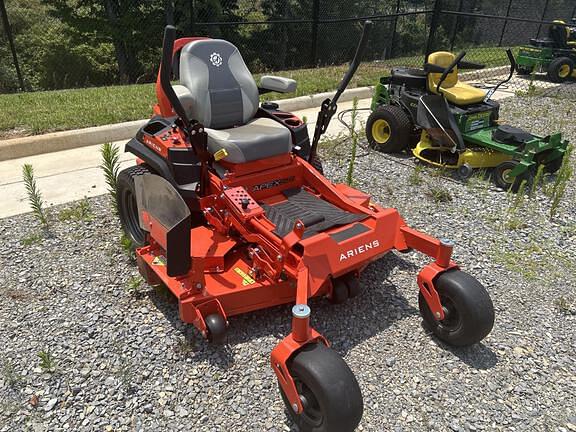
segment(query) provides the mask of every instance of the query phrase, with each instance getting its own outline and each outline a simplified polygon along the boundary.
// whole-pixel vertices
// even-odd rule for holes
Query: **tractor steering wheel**
[[[450,65],[446,68],[444,70],[437,85],[436,90],[437,93],[440,93],[440,89],[441,85],[446,78],[461,61],[464,57],[466,55],[466,51],[461,51],[458,55]]]

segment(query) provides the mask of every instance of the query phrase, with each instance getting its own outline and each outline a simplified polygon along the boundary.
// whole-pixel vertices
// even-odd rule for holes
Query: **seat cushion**
[[[206,128],[208,136],[208,150],[213,154],[221,149],[225,149],[229,155],[222,160],[232,163],[242,163],[284,154],[292,151],[292,144],[291,133],[286,127],[271,119],[265,118],[256,118],[244,125],[232,128],[218,130]]]
[[[440,90],[445,96],[448,101],[457,105],[467,105],[482,102],[487,94],[484,91],[462,82],[457,82],[456,84],[448,88],[441,87]]]

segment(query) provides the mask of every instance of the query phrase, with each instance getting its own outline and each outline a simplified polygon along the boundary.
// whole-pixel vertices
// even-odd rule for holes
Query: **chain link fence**
[[[196,0],[0,0],[0,75],[0,93],[150,82],[154,81],[159,62],[163,27],[168,23],[176,25],[183,35],[196,35],[227,39],[239,47],[252,73],[319,68],[344,64],[351,59],[365,19],[372,19],[375,23],[363,64],[358,73],[356,85],[374,84],[379,76],[388,74],[392,66],[421,67],[428,52],[439,50],[467,51],[467,61],[483,64],[486,68],[464,73],[463,78],[481,87],[489,87],[507,77],[509,68],[505,48],[511,48],[517,57],[521,46],[529,44],[531,38],[544,39],[548,36],[551,20],[562,20],[569,24],[576,12],[575,0],[356,0]],[[501,89],[513,92],[529,92],[576,98],[576,88],[570,79],[561,85],[549,83],[545,64],[536,66],[525,76],[516,75]],[[323,72],[316,70],[313,78],[322,80]]]

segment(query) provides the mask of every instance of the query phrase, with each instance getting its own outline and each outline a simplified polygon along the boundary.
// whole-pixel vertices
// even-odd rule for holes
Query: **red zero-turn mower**
[[[266,75],[257,87],[237,48],[227,41],[204,38],[175,39],[175,28],[168,26],[165,30],[162,61],[156,87],[158,100],[154,116],[125,147],[138,157],[138,165],[121,171],[118,178],[118,208],[123,228],[135,243],[139,270],[150,284],[164,283],[178,299],[181,320],[194,325],[209,340],[222,341],[230,316],[292,302],[292,332],[273,349],[270,360],[288,411],[301,431],[353,431],[358,424],[364,408],[360,388],[351,370],[323,336],[311,327],[310,297],[325,296],[336,304],[360,293],[359,275],[366,266],[394,249],[403,252],[415,249],[433,258],[418,274],[419,302],[422,317],[435,335],[449,344],[460,346],[477,343],[491,331],[494,318],[492,302],[485,288],[451,261],[452,242],[433,238],[408,227],[395,209],[380,207],[366,194],[345,185],[332,183],[324,177],[315,149],[337,107],[336,102],[357,69],[371,23],[367,22],[354,58],[333,99],[323,101],[311,145],[305,124],[296,116],[279,110],[275,103],[259,103],[259,94],[270,91],[295,91],[295,81]],[[179,85],[171,86],[172,69],[178,70]]]

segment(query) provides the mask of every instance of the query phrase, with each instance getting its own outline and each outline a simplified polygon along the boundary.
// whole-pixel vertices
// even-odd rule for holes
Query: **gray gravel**
[[[409,224],[437,236],[449,237],[457,241],[456,260],[484,283],[490,292],[497,311],[495,329],[480,346],[455,350],[431,338],[422,327],[417,308],[416,272],[427,260],[418,254],[391,255],[368,267],[363,277],[363,294],[344,305],[333,306],[323,299],[312,301],[313,324],[345,358],[359,380],[364,395],[365,411],[360,431],[494,431],[576,431],[576,342],[575,287],[576,221],[575,186],[572,180],[555,219],[549,220],[549,200],[541,189],[533,200],[527,199],[512,216],[509,209],[513,198],[477,178],[467,185],[433,175],[433,171],[419,173],[422,184],[416,186],[412,160],[372,153],[357,158],[355,186],[372,193],[378,203],[398,207]],[[227,347],[217,349],[205,343],[193,328],[178,322],[177,305],[163,292],[144,286],[133,288],[137,270],[119,246],[119,227],[105,197],[90,200],[93,221],[54,222],[50,236],[27,246],[20,241],[36,231],[34,218],[29,214],[0,220],[0,346],[0,431],[131,430],[290,431],[292,427],[286,416],[269,363],[269,352],[291,326],[288,305],[232,318]],[[548,132],[560,127],[576,143],[575,104],[543,99],[515,99],[504,104],[503,117],[515,118],[513,123]],[[326,155],[327,176],[341,180],[346,162]],[[54,360],[50,372],[41,368],[38,352],[49,352]],[[436,203],[426,191],[447,191],[452,201]]]

